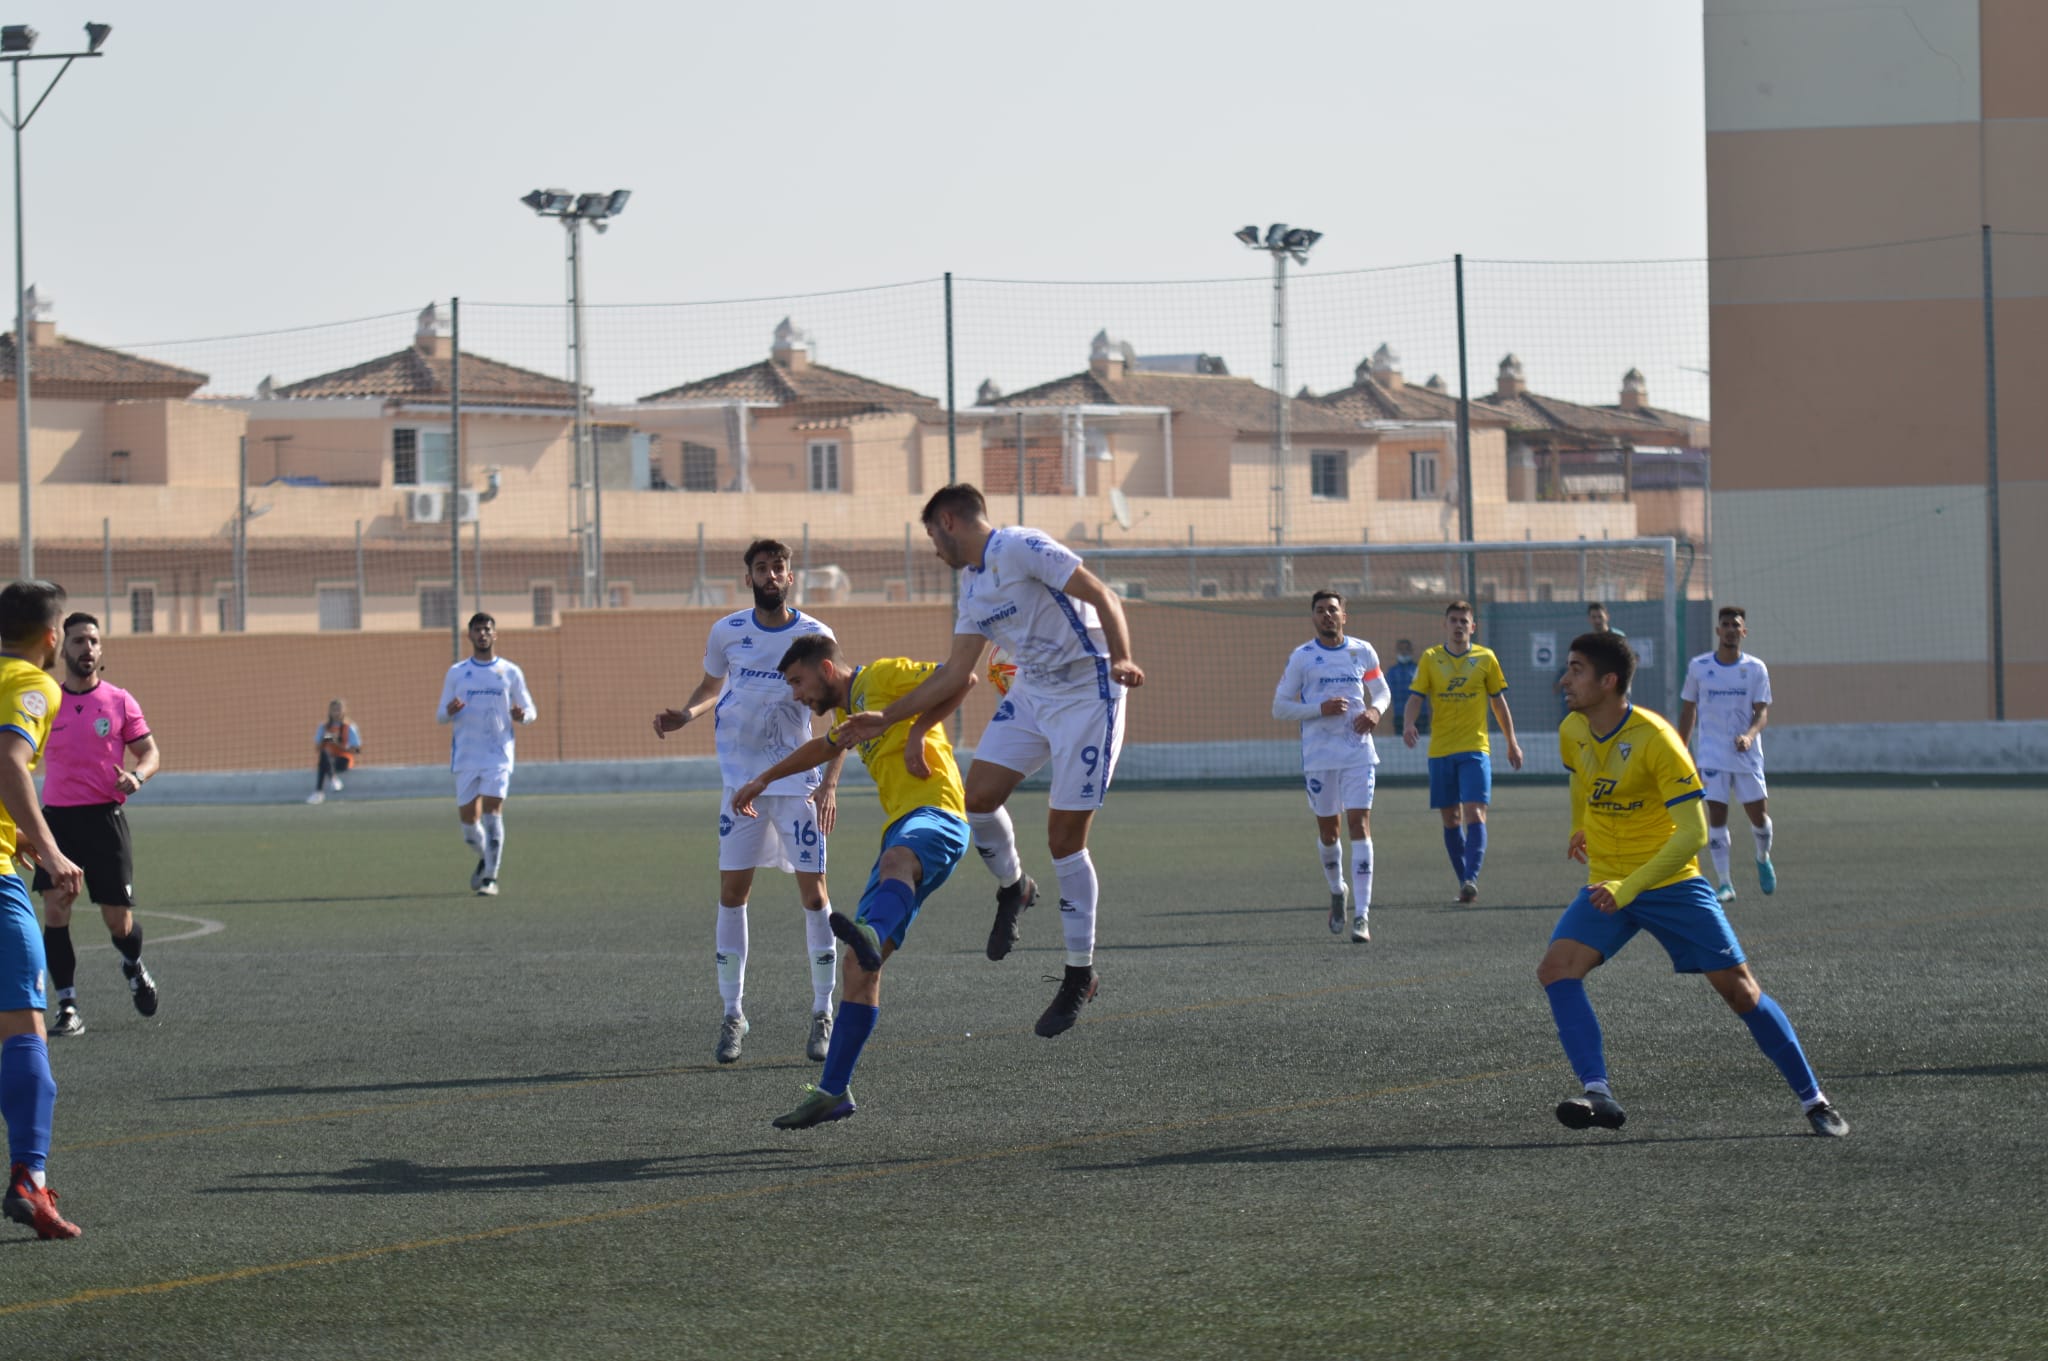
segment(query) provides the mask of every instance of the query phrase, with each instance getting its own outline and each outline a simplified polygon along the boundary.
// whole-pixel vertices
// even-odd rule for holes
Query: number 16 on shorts
[[[720,841],[719,866],[721,870],[768,868],[789,872],[822,873],[826,868],[828,839],[817,825],[815,806],[808,797],[794,795],[757,797],[755,806],[758,816],[750,819],[730,811],[730,790],[720,810]]]

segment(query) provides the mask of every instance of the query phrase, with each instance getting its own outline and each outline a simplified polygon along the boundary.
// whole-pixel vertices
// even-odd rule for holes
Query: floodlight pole
[[[570,342],[574,391],[574,464],[577,483],[576,503],[581,550],[582,602],[587,609],[604,605],[602,542],[602,492],[589,428],[585,373],[585,346],[583,326],[584,295],[580,244],[581,216],[564,215],[563,224],[566,231],[570,314]]]
[[[1271,463],[1272,531],[1276,547],[1285,544],[1288,529],[1287,466],[1289,443],[1286,350],[1286,253],[1275,249],[1272,253],[1274,268],[1272,358],[1272,385],[1274,393],[1273,440]],[[1291,559],[1283,555],[1276,558],[1276,596],[1284,597],[1292,593]]]
[[[98,51],[36,55],[29,50],[0,54],[11,67],[14,200],[16,297],[15,348],[19,500],[19,576],[26,581],[35,577],[32,519],[29,323],[26,298],[22,132],[75,60],[102,56]],[[60,60],[64,63],[25,116],[21,104],[21,63],[32,60]],[[106,38],[104,28],[95,37],[95,47]]]

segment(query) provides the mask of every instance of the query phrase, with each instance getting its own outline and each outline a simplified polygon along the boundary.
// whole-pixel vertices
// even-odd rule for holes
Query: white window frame
[[[130,632],[134,634],[156,634],[157,594],[157,583],[153,580],[132,580],[127,582],[125,592],[128,602],[128,613]],[[148,627],[137,627],[136,596],[137,591],[146,591],[149,595]]]
[[[1349,499],[1349,451],[1342,449],[1317,448],[1310,451],[1310,483],[1312,500],[1344,501]],[[1336,487],[1335,491],[1316,491],[1319,468],[1327,468]]]
[[[319,631],[361,631],[363,627],[363,603],[355,581],[345,581],[315,582],[316,625]],[[321,601],[325,593],[345,593],[353,607],[351,611],[354,622],[330,626]]]
[[[460,600],[452,582],[438,581],[415,581],[415,594],[421,630],[438,631],[452,628],[459,614]],[[429,591],[445,592],[449,600],[449,615],[447,620],[436,622],[429,621],[426,616],[426,597]]]
[[[629,580],[613,580],[608,582],[606,589],[606,607],[614,609],[632,609],[635,593],[634,583]]]
[[[1441,481],[1441,451],[1436,449],[1411,449],[1410,454],[1411,490],[1410,500],[1434,500],[1440,495]]]
[[[806,474],[808,491],[819,493],[838,493],[844,489],[842,441],[835,439],[812,439],[806,443]],[[820,469],[820,453],[828,453],[830,466]],[[829,472],[829,478],[820,474]]]
[[[541,581],[529,581],[528,596],[534,628],[552,628],[560,623],[560,598],[558,585],[553,580]],[[544,589],[548,594],[548,619],[543,624],[537,606],[537,594]]]
[[[391,452],[394,486],[424,489],[453,489],[454,460],[453,431],[445,428],[423,425],[394,426],[391,432]],[[399,481],[397,442],[401,432],[410,432],[413,436],[413,476],[411,481]],[[428,447],[430,439],[440,440],[447,467],[445,476],[437,478],[428,475]]]
[[[681,491],[714,492],[718,491],[718,474],[719,452],[715,446],[698,444],[692,441],[681,441],[678,456],[676,489]],[[701,456],[707,453],[710,457],[708,485],[697,487],[690,486],[689,467],[692,453]]]

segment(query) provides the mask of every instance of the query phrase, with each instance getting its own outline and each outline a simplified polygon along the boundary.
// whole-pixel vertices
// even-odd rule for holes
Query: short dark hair
[[[1344,597],[1341,593],[1327,589],[1322,589],[1313,593],[1310,601],[1312,613],[1323,600],[1328,599],[1335,600],[1341,608],[1345,603]]]
[[[793,641],[777,664],[777,669],[786,676],[792,666],[802,663],[815,663],[827,660],[838,661],[841,655],[837,641],[830,635],[816,633],[802,636]]]
[[[781,559],[786,562],[791,561],[793,556],[789,546],[777,540],[769,538],[761,538],[751,543],[743,553],[743,563],[750,572],[756,556],[764,554]]]
[[[1462,599],[1452,600],[1445,610],[1445,616],[1461,611],[1473,614],[1476,620],[1476,611],[1470,602]]]
[[[1746,611],[1744,607],[1739,605],[1723,605],[1718,610],[1717,619],[1724,619],[1731,616],[1741,619],[1746,623]]]
[[[1603,612],[1608,612],[1608,607],[1603,603],[1599,601],[1589,601],[1586,605],[1586,612],[1590,613],[1595,610],[1599,610]]]
[[[1397,650],[1406,650],[1413,647],[1412,640],[1407,638],[1401,638],[1396,641]]]
[[[100,626],[100,622],[96,616],[83,611],[77,611],[68,615],[63,621],[63,630],[66,635],[75,627],[86,625],[90,625],[96,628]]]
[[[465,629],[471,629],[482,623],[487,623],[495,626],[497,622],[491,613],[484,611],[477,611],[468,619]]]
[[[67,595],[62,587],[49,580],[16,580],[0,591],[0,643],[11,645],[28,642],[57,622],[62,614]]]
[[[942,514],[948,513],[983,520],[987,518],[986,500],[980,490],[971,484],[962,482],[945,486],[932,494],[922,509],[921,522],[928,525],[936,522]]]
[[[1622,637],[1610,632],[1585,632],[1571,640],[1570,651],[1584,657],[1597,676],[1614,675],[1618,677],[1617,693],[1628,694],[1637,664],[1636,654]]]

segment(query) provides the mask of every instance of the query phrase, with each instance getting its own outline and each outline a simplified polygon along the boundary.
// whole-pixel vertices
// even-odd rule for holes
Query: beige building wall
[[[2048,618],[2034,584],[2048,577],[2038,526],[2048,502],[2048,399],[2035,375],[2048,355],[2048,90],[2038,71],[2048,44],[2048,6],[2026,0],[1923,0],[1910,6],[1822,6],[1807,0],[1706,0],[1705,17],[1712,328],[1716,432],[1711,515],[1716,596],[1746,605],[1757,652],[1773,663],[1785,716],[1846,721],[1895,719],[1901,715],[1992,716],[1991,502],[1988,494],[1983,225],[1990,225],[1996,336],[2007,718],[2048,717]],[[1801,705],[1801,689],[1828,696],[1825,714]]]

